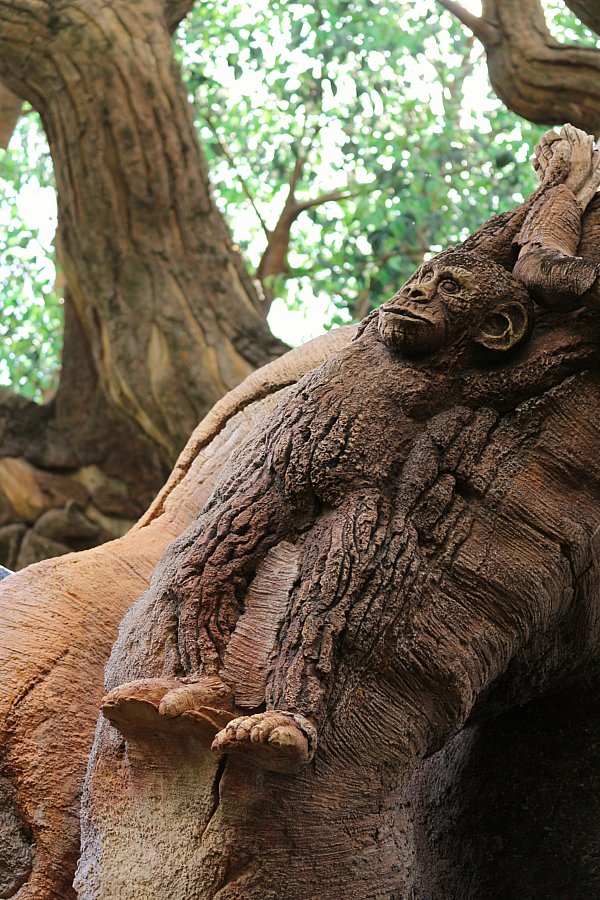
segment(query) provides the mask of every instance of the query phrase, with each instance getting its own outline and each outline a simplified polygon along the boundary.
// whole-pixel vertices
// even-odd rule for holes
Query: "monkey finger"
[[[592,153],[591,162],[590,173],[576,193],[577,200],[582,210],[586,208],[588,204],[593,197],[600,186],[600,150],[594,149]]]
[[[563,140],[562,136],[553,131],[549,131],[542,136],[538,145],[536,148],[536,153],[538,149],[547,156],[552,154],[552,145],[557,141]]]
[[[591,169],[592,169],[589,181],[590,200],[600,185],[600,149],[595,149],[592,154],[592,164]]]
[[[549,155],[546,159],[547,165],[551,167],[554,174],[559,174],[564,177],[567,172],[572,156],[572,148],[568,141],[562,140],[555,144]]]
[[[556,132],[550,131],[543,135],[539,142],[534,149],[534,156],[543,164],[544,160],[548,161],[552,158],[553,150],[552,145],[562,139]]]
[[[579,137],[579,130],[574,127],[571,123],[566,123],[562,128],[560,134],[568,140],[573,142],[578,141]]]
[[[540,159],[546,166],[550,164],[555,154],[556,147],[560,147],[560,143],[553,148],[551,145],[544,145],[541,149]]]
[[[581,129],[577,128],[568,122],[562,130],[569,141],[575,148],[577,147],[582,150],[585,150],[592,145],[593,137]]]

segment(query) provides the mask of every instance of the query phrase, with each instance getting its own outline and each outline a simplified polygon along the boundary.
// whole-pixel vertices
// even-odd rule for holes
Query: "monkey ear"
[[[509,301],[485,319],[478,334],[475,339],[475,343],[483,349],[499,353],[503,353],[512,349],[528,336],[532,324],[530,311],[521,303],[517,301]]]

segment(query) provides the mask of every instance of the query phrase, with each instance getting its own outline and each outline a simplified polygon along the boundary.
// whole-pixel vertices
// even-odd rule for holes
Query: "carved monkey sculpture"
[[[238,457],[228,464],[213,495],[192,526],[168,549],[162,579],[150,585],[158,603],[168,606],[177,629],[177,646],[164,648],[165,678],[130,682],[115,689],[104,699],[104,715],[125,733],[135,728],[139,703],[153,704],[157,711],[150,727],[170,730],[185,722],[215,736],[213,749],[247,754],[270,770],[293,773],[313,756],[339,646],[349,655],[355,651],[344,632],[349,613],[376,581],[381,557],[402,538],[401,513],[395,503],[402,466],[425,420],[457,402],[475,408],[502,400],[510,409],[532,392],[526,361],[519,365],[519,355],[532,327],[532,302],[524,285],[493,260],[494,241],[505,256],[527,209],[471,239],[471,247],[447,251],[420,267],[399,293],[366,319],[354,342],[304,379],[279,402],[267,425],[250,435]],[[251,649],[264,662],[253,693],[244,684],[253,660],[240,668],[231,649],[241,631],[253,630],[251,594],[267,590],[270,559],[288,576],[273,586],[265,646]],[[559,362],[545,370],[546,387],[565,375]]]
[[[477,254],[454,249],[423,265],[402,290],[367,320],[353,343],[304,379],[275,409],[268,427],[249,437],[239,457],[230,463],[208,504],[193,525],[170,549],[172,579],[163,591],[162,602],[171,604],[178,621],[178,639],[185,684],[163,684],[161,710],[165,723],[188,708],[214,707],[217,695],[221,706],[228,692],[215,677],[219,674],[237,701],[236,685],[225,664],[228,644],[244,609],[248,587],[268,554],[283,543],[293,572],[282,607],[278,641],[289,640],[291,657],[276,660],[265,686],[267,710],[236,721],[217,736],[214,747],[255,754],[267,768],[291,772],[311,757],[332,666],[333,650],[344,627],[344,612],[373,576],[391,518],[393,485],[424,418],[448,403],[457,402],[467,389],[485,403],[499,360],[527,337],[532,323],[532,303],[525,289],[503,268]],[[161,687],[155,683],[119,687],[105,700],[104,711],[116,725],[127,718],[127,703]],[[310,619],[322,623],[316,634],[311,632]]]

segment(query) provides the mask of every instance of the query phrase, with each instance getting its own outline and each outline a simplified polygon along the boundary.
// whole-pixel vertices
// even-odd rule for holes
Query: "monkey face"
[[[471,343],[496,352],[511,349],[529,332],[532,304],[524,287],[504,269],[474,254],[456,250],[447,252],[420,267],[399,292],[378,310],[378,329],[382,340],[391,348],[410,358],[428,357],[446,346]]]
[[[379,332],[384,341],[409,357],[426,356],[445,346],[458,334],[479,291],[475,274],[460,266],[450,266],[433,261],[420,268],[393,298],[379,309]]]

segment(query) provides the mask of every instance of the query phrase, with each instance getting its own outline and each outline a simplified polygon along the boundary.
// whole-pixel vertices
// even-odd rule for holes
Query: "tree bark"
[[[9,459],[6,479],[0,478],[2,518],[7,531],[0,532],[0,558],[10,568],[116,536],[129,527],[155,494],[199,418],[223,395],[256,367],[276,357],[285,347],[269,333],[252,283],[210,195],[206,165],[195,134],[186,95],[174,62],[169,34],[191,3],[150,0],[137,4],[71,2],[56,8],[17,0],[0,4],[0,79],[39,110],[50,144],[58,188],[59,226],[58,257],[66,279],[65,309],[66,325],[61,386],[56,402],[41,408],[2,392],[0,413],[5,428],[1,454]],[[50,480],[54,486],[42,512],[73,507],[83,514],[99,489],[112,498],[91,511],[94,524],[75,528],[72,522],[54,531],[46,520],[44,540],[27,536],[39,519],[30,508],[24,516],[21,498],[6,493],[6,482],[14,482],[15,466],[46,495]]]
[[[535,123],[552,125],[568,121],[585,130],[597,133],[600,129],[600,96],[599,92],[600,52],[594,48],[559,43],[550,35],[539,0],[484,0],[482,17],[470,13],[454,0],[439,0],[440,4],[451,12],[480,39],[486,50],[489,74],[493,89],[512,111]],[[593,29],[600,24],[592,3],[569,1],[568,5]]]

